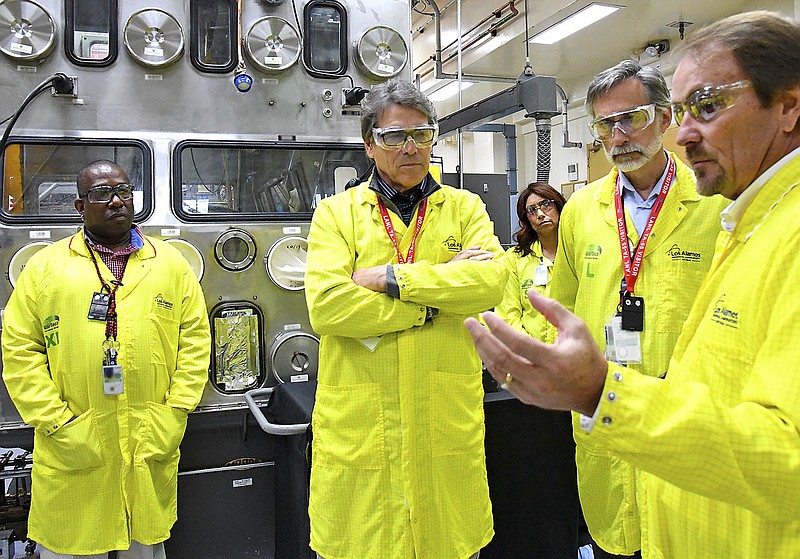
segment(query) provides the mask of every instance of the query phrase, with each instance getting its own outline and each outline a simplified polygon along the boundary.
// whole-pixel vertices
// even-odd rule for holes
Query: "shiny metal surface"
[[[300,37],[296,29],[287,21],[281,17],[268,16],[255,22],[246,34],[245,41],[246,50],[252,61],[259,69],[268,72],[278,72],[288,69],[298,61],[301,53],[301,44]]]
[[[281,383],[298,382],[304,382],[312,380],[316,380],[318,369],[319,339],[315,336],[306,332],[298,331],[280,333],[272,343],[269,355],[269,369],[276,380]]]
[[[56,44],[56,27],[52,17],[44,7],[30,0],[5,0],[0,2],[0,51],[11,58],[21,60],[34,60],[47,56]]]
[[[152,203],[139,223],[145,234],[174,242],[189,260],[200,279],[209,313],[222,304],[251,305],[262,315],[258,344],[263,371],[261,384],[272,387],[279,382],[270,369],[270,354],[275,367],[313,376],[316,370],[316,342],[308,317],[302,284],[303,250],[292,252],[294,246],[301,247],[308,233],[311,215],[237,216],[229,221],[212,214],[184,220],[174,206],[180,203],[180,165],[174,159],[179,143],[189,141],[211,146],[273,144],[291,147],[301,142],[340,143],[363,154],[358,115],[341,111],[341,89],[351,85],[347,78],[328,79],[312,77],[297,63],[276,74],[266,71],[245,60],[255,84],[246,95],[233,86],[233,74],[204,74],[192,65],[189,53],[164,66],[146,66],[131,56],[121,55],[107,68],[83,68],[68,61],[62,49],[52,49],[49,56],[30,62],[0,56],[0,96],[11,112],[35,87],[58,70],[78,78],[77,98],[39,96],[21,116],[10,137],[39,142],[73,140],[83,145],[112,140],[141,141],[151,155],[146,171],[152,178]],[[62,217],[40,223],[0,220],[0,269],[7,271],[16,252],[25,245],[60,240],[80,230],[79,220],[68,214],[72,203],[52,196],[47,201],[63,205]],[[350,45],[369,29],[383,24],[398,30],[407,43],[410,39],[410,6],[407,0],[382,0],[368,3],[358,0],[345,0]],[[221,235],[232,228],[242,231],[253,243],[246,243],[248,266],[222,264],[214,252]],[[243,2],[242,31],[268,16],[293,21],[292,3],[274,4]],[[246,407],[242,393],[224,393],[210,381],[197,411],[203,413]],[[180,25],[189,41],[189,0],[162,0],[157,7]],[[26,429],[0,381],[0,430]],[[149,0],[119,1],[119,30],[136,15],[155,10]],[[37,0],[60,29],[64,21],[64,0]],[[381,80],[350,70],[354,86],[367,88]],[[311,200],[335,192],[333,180],[320,188],[310,181]],[[0,310],[4,307],[13,288],[8,276],[0,279]],[[286,167],[262,171],[261,181],[285,174]],[[288,238],[292,239],[284,252],[276,248]],[[303,356],[292,359],[300,342]],[[408,64],[401,75],[410,80]],[[168,29],[164,19],[154,26]],[[21,255],[13,266],[22,267]]]
[[[61,48],[53,49],[49,57],[28,63],[0,57],[0,98],[9,109],[14,109],[37,84],[57,71],[77,76],[79,85],[77,99],[39,97],[15,125],[15,134],[24,131],[138,131],[139,138],[150,138],[152,132],[185,132],[259,136],[265,139],[277,139],[278,135],[329,141],[360,141],[358,115],[341,113],[341,89],[351,87],[347,77],[332,79],[311,77],[299,62],[277,75],[258,68],[246,57],[247,70],[255,82],[249,92],[242,94],[233,84],[233,72],[226,74],[201,73],[193,66],[188,51],[176,62],[164,67],[144,67],[130,56],[120,42],[121,53],[113,65],[103,69],[79,67],[70,62]],[[342,1],[348,16],[348,44],[353,44],[370,28],[383,25],[397,29],[409,45],[411,34],[410,7],[408,0]],[[126,0],[119,3],[119,33],[134,13],[157,6],[181,24],[188,43],[190,35],[189,0]],[[253,0],[242,2],[242,38],[258,19],[269,16],[295,22],[291,1],[276,6]],[[64,21],[64,0],[36,0],[56,21],[57,34]],[[367,88],[381,80],[360,74],[352,68],[349,72],[356,86]],[[407,64],[400,75],[411,80],[411,68]],[[327,88],[335,94],[327,102],[321,95]],[[327,107],[333,116],[322,115]],[[297,1],[298,10],[302,11],[302,3]]]
[[[245,270],[252,265],[256,257],[256,248],[254,239],[247,231],[236,228],[231,228],[220,235],[216,242],[214,251],[217,262],[225,269],[229,271],[236,272]]]
[[[396,76],[401,72],[407,63],[409,54],[407,45],[400,32],[390,27],[384,26],[376,26],[367,30],[355,44],[354,57],[356,64],[360,70],[373,79],[385,79]]]
[[[167,66],[182,57],[185,42],[183,29],[174,16],[159,8],[149,8],[135,13],[131,15],[124,27],[123,36],[124,45],[133,59],[142,65],[155,68]]]

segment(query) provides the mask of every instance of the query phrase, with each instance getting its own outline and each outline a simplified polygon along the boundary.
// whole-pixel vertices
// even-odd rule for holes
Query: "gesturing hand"
[[[608,365],[584,322],[555,301],[530,290],[528,295],[533,307],[544,315],[558,330],[558,338],[554,344],[547,344],[514,329],[492,312],[482,313],[488,329],[474,318],[466,319],[465,325],[472,336],[479,355],[494,378],[500,382],[522,402],[549,409],[574,410],[589,416],[593,414],[601,395]]]

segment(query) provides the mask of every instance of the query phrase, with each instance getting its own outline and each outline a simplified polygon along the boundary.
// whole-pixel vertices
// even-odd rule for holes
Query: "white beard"
[[[629,144],[612,148],[610,152],[606,149],[605,152],[608,159],[621,172],[625,173],[634,171],[644,166],[656,156],[662,150],[662,135],[657,135],[650,144],[644,146],[630,143]],[[632,153],[637,153],[638,157],[615,161],[614,157]]]

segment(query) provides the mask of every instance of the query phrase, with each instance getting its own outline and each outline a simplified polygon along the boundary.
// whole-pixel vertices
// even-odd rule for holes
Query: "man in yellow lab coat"
[[[800,345],[796,344],[800,313],[796,288],[800,278],[800,115],[800,24],[768,12],[749,12],[725,18],[690,35],[673,78],[672,105],[680,127],[677,137],[697,175],[698,191],[705,196],[719,194],[733,201],[722,214],[723,231],[717,242],[715,256],[679,338],[664,381],[605,360],[584,323],[553,301],[532,295],[533,302],[559,329],[559,340],[551,347],[521,336],[492,316],[484,316],[492,335],[470,320],[469,328],[489,369],[497,378],[511,376],[510,390],[526,402],[559,409],[570,408],[592,418],[579,435],[581,443],[613,454],[643,472],[640,476],[643,557],[658,559],[727,557],[750,559],[797,556],[800,549]]]
[[[5,308],[2,335],[3,380],[23,420],[34,428],[34,451],[28,536],[38,543],[42,559],[104,558],[115,549],[121,559],[163,559],[163,545],[176,519],[179,449],[189,413],[199,403],[207,378],[210,350],[209,327],[203,295],[196,277],[183,256],[167,243],[147,237],[133,224],[133,193],[126,172],[112,161],[95,161],[79,172],[76,206],[84,221],[83,230],[38,252],[29,260]]]
[[[362,137],[375,169],[368,181],[325,200],[316,209],[310,230],[305,289],[312,327],[321,335],[318,383],[312,426],[314,435],[310,494],[311,546],[324,559],[468,559],[492,539],[493,532],[484,455],[483,395],[481,364],[462,321],[496,305],[502,296],[507,274],[503,265],[492,258],[503,253],[481,199],[472,193],[437,184],[428,173],[431,148],[437,136],[435,107],[409,82],[391,80],[373,88],[362,104]]]
[[[697,194],[694,174],[680,159],[663,149],[663,134],[672,119],[668,88],[659,70],[627,59],[597,75],[588,88],[586,105],[593,120],[590,127],[615,167],[608,175],[577,191],[564,208],[559,231],[559,255],[556,260],[550,294],[587,323],[597,344],[606,348],[609,357],[654,378],[665,373],[671,353],[713,255],[715,239],[721,228],[717,216],[726,203],[723,197],[705,198]],[[637,477],[633,467],[617,456],[579,444],[576,450],[579,492],[585,520],[594,541],[595,558],[637,555],[641,545],[637,496]],[[620,347],[612,356],[609,331],[623,299],[639,298],[644,306],[643,321],[629,335],[637,339],[631,348]],[[626,272],[626,263],[634,268],[637,256],[642,257],[637,269]],[[572,422],[577,433],[581,432],[577,414]],[[628,349],[630,360],[619,355]],[[624,248],[620,244],[620,238],[627,239]]]

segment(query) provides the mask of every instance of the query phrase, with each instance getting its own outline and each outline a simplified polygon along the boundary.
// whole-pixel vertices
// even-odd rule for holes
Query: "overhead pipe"
[[[476,30],[484,24],[493,19],[497,19],[501,17],[503,10],[510,8],[516,16],[519,12],[515,9],[514,5],[517,0],[511,0],[496,9],[486,16],[463,34],[467,35]],[[420,34],[424,33],[426,27],[430,26],[430,23],[435,22],[433,16],[427,23],[417,29],[419,35]],[[448,9],[456,1],[452,1],[439,11],[440,15]],[[452,46],[455,42],[445,48]]]
[[[565,92],[562,87],[557,84],[555,85],[561,97],[562,103],[562,119],[563,127],[561,139],[561,146],[565,148],[580,148],[584,145],[580,142],[573,142],[569,140],[568,117],[568,99]]]
[[[468,36],[479,29],[485,24],[493,19],[497,20],[488,28],[483,30],[479,35],[471,40],[465,45],[462,46],[462,50],[467,50],[479,40],[490,34],[494,35],[513,19],[519,15],[519,11],[515,8],[514,4],[516,0],[512,0],[498,8],[465,32],[464,31],[463,36]],[[432,55],[424,60],[414,68],[415,72],[427,64],[427,63],[436,59],[435,55]],[[458,40],[454,40],[449,44],[441,48],[443,51],[450,48],[457,44]],[[509,15],[502,17],[502,13],[507,7],[512,11]],[[449,60],[456,56],[456,53],[452,53],[446,58]],[[443,9],[439,10],[440,18],[442,12],[445,11],[450,4]],[[420,75],[424,76],[428,74],[434,69],[431,69]],[[428,24],[436,21],[436,17],[432,17]]]
[[[515,82],[517,78],[512,78],[497,76],[474,75],[461,73],[455,74],[445,73],[443,70],[441,32],[441,14],[439,9],[435,2],[431,2],[430,5],[434,13],[435,33],[434,79],[464,79],[472,81],[485,81],[509,83]],[[424,75],[430,72],[426,72]]]
[[[468,49],[475,44],[488,35],[496,35],[497,31],[504,25],[513,19],[519,12],[514,11],[517,13],[510,14],[504,18],[495,23],[487,29],[486,29],[462,46],[462,52]],[[456,53],[450,53],[443,62],[448,61],[458,54]],[[444,48],[446,49],[456,43],[454,42]]]

